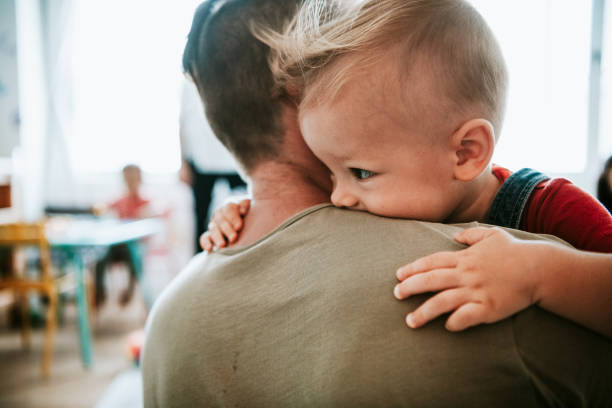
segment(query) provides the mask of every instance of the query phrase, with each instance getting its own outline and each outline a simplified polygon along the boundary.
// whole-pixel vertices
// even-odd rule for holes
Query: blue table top
[[[77,247],[108,246],[138,240],[157,233],[163,229],[163,223],[160,219],[152,218],[136,220],[121,220],[105,218],[71,218],[69,219],[51,219],[48,224],[47,233],[47,239],[51,247]]]

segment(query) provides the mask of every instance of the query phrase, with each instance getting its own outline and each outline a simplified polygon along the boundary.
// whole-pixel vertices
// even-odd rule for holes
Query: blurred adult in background
[[[612,213],[612,156],[610,156],[606,162],[602,173],[599,178],[598,182],[597,195],[598,200],[605,206],[610,213]]]
[[[142,196],[141,192],[142,178],[142,171],[137,165],[129,164],[122,168],[122,174],[125,187],[125,193],[120,197],[107,205],[97,206],[95,212],[99,214],[109,213],[114,215],[120,219],[135,219],[144,218],[150,215],[150,201]],[[95,268],[95,302],[96,306],[100,306],[106,299],[105,274],[108,267],[114,264],[120,263],[125,265],[129,272],[128,286],[121,294],[119,300],[122,306],[126,305],[130,301],[133,294],[136,282],[136,271],[134,260],[127,244],[118,244],[110,247],[105,256],[98,261]]]
[[[209,208],[212,200],[213,189],[217,179],[227,179],[231,189],[247,186],[236,171],[237,166],[233,158],[222,144],[218,141],[210,127],[205,116],[203,104],[196,87],[192,81],[186,78],[184,82],[181,96],[179,129],[181,145],[182,165],[180,171],[180,179],[192,187],[196,223],[194,247],[196,252],[200,252],[199,237],[207,230]]]

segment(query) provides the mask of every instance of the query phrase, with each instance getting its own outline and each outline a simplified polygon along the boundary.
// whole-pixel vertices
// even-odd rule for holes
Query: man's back
[[[403,317],[426,298],[418,295],[400,303],[392,295],[395,268],[434,251],[462,248],[451,237],[458,227],[381,218],[368,214],[318,206],[297,215],[253,245],[197,257],[157,303],[151,316],[143,360],[145,406],[532,406],[556,402],[574,406],[587,403],[612,404],[610,392],[602,388],[612,369],[610,342],[595,334],[533,307],[503,322],[452,334],[444,329],[441,318],[418,330],[407,329]]]

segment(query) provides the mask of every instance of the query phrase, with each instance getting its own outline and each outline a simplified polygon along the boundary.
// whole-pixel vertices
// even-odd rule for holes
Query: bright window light
[[[74,169],[81,172],[116,172],[124,163],[137,162],[148,172],[172,172],[179,168],[178,106],[181,78],[180,58],[193,13],[200,0],[167,1],[133,0],[127,1],[110,0],[102,2],[77,1],[75,6],[74,65],[74,129],[69,145]],[[510,2],[495,0],[470,0],[484,16],[500,42],[510,72],[510,84],[508,106],[503,129],[494,157],[496,163],[514,169],[529,167],[552,173],[579,173],[585,170],[587,154],[588,108],[591,19],[592,0],[517,0]],[[612,105],[609,96],[602,101],[602,131],[609,136],[612,131],[612,123],[603,114],[605,107]],[[612,152],[612,136],[602,140],[604,150]],[[612,94],[609,75],[602,92]],[[609,22],[607,38],[611,38]]]
[[[178,128],[179,95],[182,76],[181,57],[194,11],[199,1],[108,0],[104,1],[75,1],[73,66],[74,78],[74,127],[68,144],[73,167],[79,173],[115,172],[127,163],[137,163],[147,172],[164,173],[176,171],[180,164]]]
[[[601,128],[599,148],[600,158],[602,162],[612,155],[612,2],[608,2],[605,7],[604,31],[602,57],[601,96],[601,107],[600,114]]]
[[[550,173],[580,173],[586,169],[588,128],[588,102],[592,0],[518,0],[503,2],[496,0],[470,0],[487,21],[498,39],[506,60],[510,76],[509,98],[504,125],[494,158],[494,162],[514,170],[524,167],[530,167]]]

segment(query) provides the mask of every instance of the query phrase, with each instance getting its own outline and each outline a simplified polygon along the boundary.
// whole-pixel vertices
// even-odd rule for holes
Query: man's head
[[[209,122],[216,135],[248,172],[263,160],[275,158],[279,155],[284,141],[283,106],[286,101],[283,95],[275,91],[274,80],[268,64],[269,48],[253,36],[250,29],[252,22],[264,24],[277,28],[293,16],[300,0],[208,0],[200,5],[195,14],[183,57],[183,68],[194,80],[202,97]]]
[[[123,167],[122,172],[123,178],[127,189],[130,195],[138,195],[140,187],[142,183],[142,178],[141,169],[137,165],[133,164],[128,164]]]
[[[505,103],[507,75],[501,52],[490,30],[480,15],[468,4],[461,0],[314,0],[306,2],[282,36],[266,28],[258,28],[257,35],[273,47],[272,65],[280,83],[300,95],[300,125],[307,144],[330,169],[335,176],[334,204],[386,215],[440,221],[451,219],[468,188],[466,182],[478,179],[489,164],[495,142],[495,130],[501,127]]]

